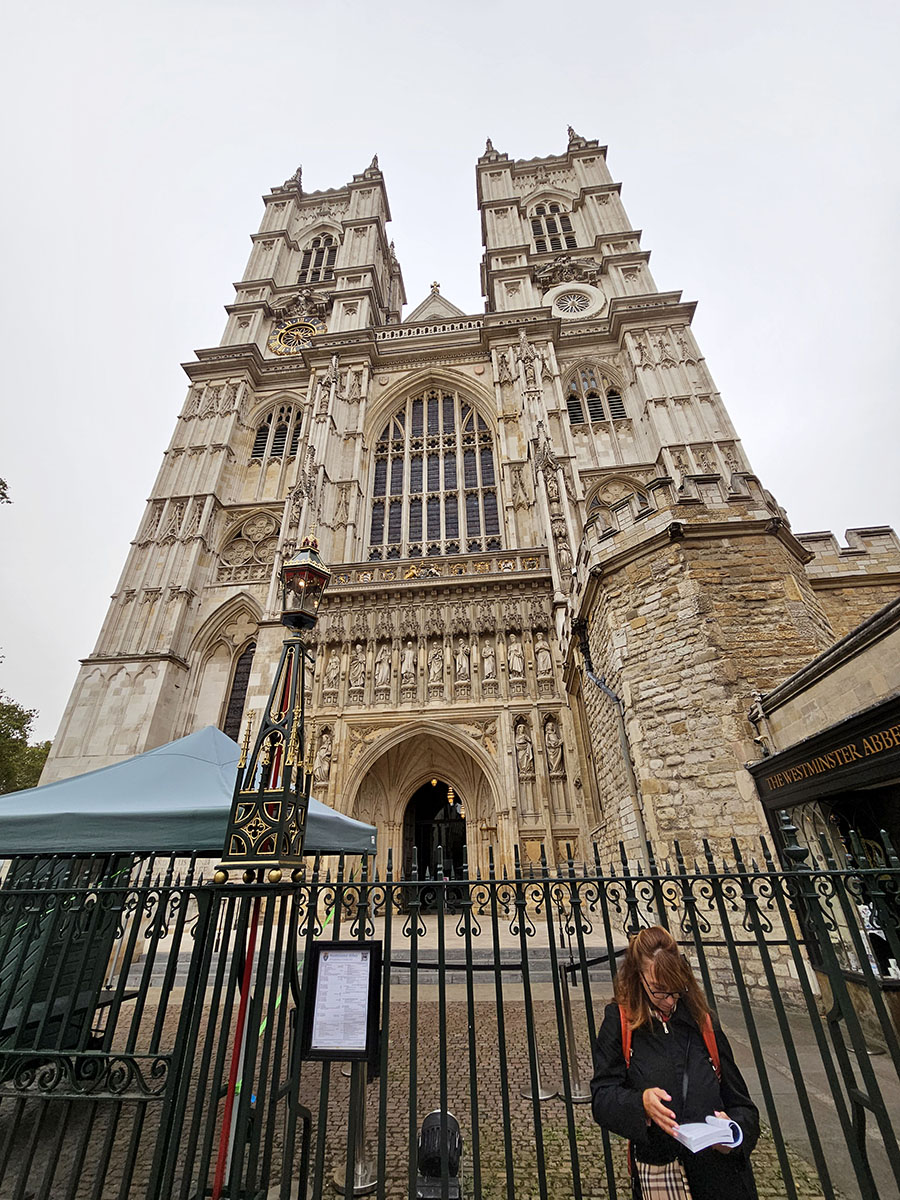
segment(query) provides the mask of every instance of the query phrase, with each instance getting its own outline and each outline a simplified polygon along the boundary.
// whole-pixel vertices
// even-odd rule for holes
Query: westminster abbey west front
[[[220,344],[188,363],[189,391],[94,653],[84,660],[44,774],[44,782],[106,765],[213,724],[237,739],[265,704],[281,644],[279,568],[306,533],[315,532],[333,577],[321,610],[307,720],[314,796],[378,827],[380,867],[389,850],[405,874],[417,847],[420,872],[435,871],[438,844],[458,872],[467,844],[469,868],[512,868],[516,847],[524,862],[592,859],[592,841],[608,862],[622,838],[631,857],[644,858],[648,841],[665,854],[676,836],[693,853],[701,836],[756,838],[766,821],[745,763],[760,756],[747,715],[756,694],[772,689],[897,594],[900,545],[886,527],[850,531],[846,550],[825,534],[797,536],[749,464],[690,327],[695,305],[657,289],[600,145],[571,131],[563,154],[515,162],[488,144],[477,164],[485,311],[466,315],[441,294],[438,284],[405,318],[402,273],[385,228],[391,214],[378,160],[343,187],[306,193],[299,172],[264,197],[265,211]]]

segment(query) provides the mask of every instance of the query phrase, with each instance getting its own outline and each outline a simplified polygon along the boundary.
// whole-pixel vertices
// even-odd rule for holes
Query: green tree
[[[0,795],[37,785],[51,744],[50,740],[29,745],[33,721],[37,715],[36,710],[25,709],[0,689]]]

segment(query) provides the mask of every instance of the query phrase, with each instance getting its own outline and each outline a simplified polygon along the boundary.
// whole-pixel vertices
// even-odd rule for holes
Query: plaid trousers
[[[683,1166],[679,1160],[664,1164],[652,1164],[635,1161],[634,1166],[635,1175],[640,1185],[640,1197],[644,1200],[691,1200],[691,1193]]]

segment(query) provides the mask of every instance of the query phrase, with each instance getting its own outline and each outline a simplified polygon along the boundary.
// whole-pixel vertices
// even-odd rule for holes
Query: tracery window
[[[303,254],[300,273],[298,279],[298,283],[314,283],[333,279],[333,270],[336,258],[337,246],[335,239],[330,235],[321,235],[312,239]]]
[[[482,416],[455,392],[433,389],[409,398],[382,430],[375,448],[369,544],[370,560],[476,552],[501,548],[493,437]]]
[[[241,653],[235,665],[231,688],[222,727],[225,734],[235,740],[239,740],[242,720],[251,670],[256,644],[252,641]]]
[[[570,218],[558,203],[538,205],[533,211],[531,222],[536,251],[540,253],[578,248]]]
[[[566,401],[570,423],[574,425],[597,421],[625,419],[627,415],[621,393],[602,374],[599,368],[587,363],[578,367],[569,379],[566,391]]]
[[[301,413],[289,405],[281,405],[270,412],[257,427],[250,458],[284,457],[285,453],[293,457],[297,452],[301,429]]]

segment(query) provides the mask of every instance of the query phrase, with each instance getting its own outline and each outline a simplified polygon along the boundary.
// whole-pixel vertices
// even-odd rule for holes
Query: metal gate
[[[801,847],[787,870],[761,844],[759,865],[734,851],[725,865],[707,849],[699,863],[675,856],[641,874],[624,862],[518,867],[512,877],[408,879],[368,876],[366,860],[311,864],[306,881],[275,885],[214,886],[188,861],[16,860],[0,892],[0,1192],[1,1200],[197,1200],[214,1195],[244,1200],[316,1200],[342,1191],[414,1198],[421,1189],[417,1141],[424,1118],[434,1110],[442,1146],[431,1194],[491,1200],[526,1196],[587,1198],[628,1195],[622,1144],[593,1125],[588,1100],[592,1044],[628,934],[646,924],[665,923],[680,941],[723,1021],[767,1126],[753,1163],[769,1194],[790,1197],[895,1194],[900,1184],[900,1153],[895,1136],[900,1059],[896,1028],[900,982],[883,975],[870,938],[874,927],[900,962],[897,910],[900,865],[889,851],[885,866],[819,864],[808,870]],[[374,1067],[302,1061],[300,1036],[309,1002],[308,969],[315,941],[379,941],[383,954],[380,1046]],[[446,1142],[455,1118],[463,1141],[458,1177]]]

